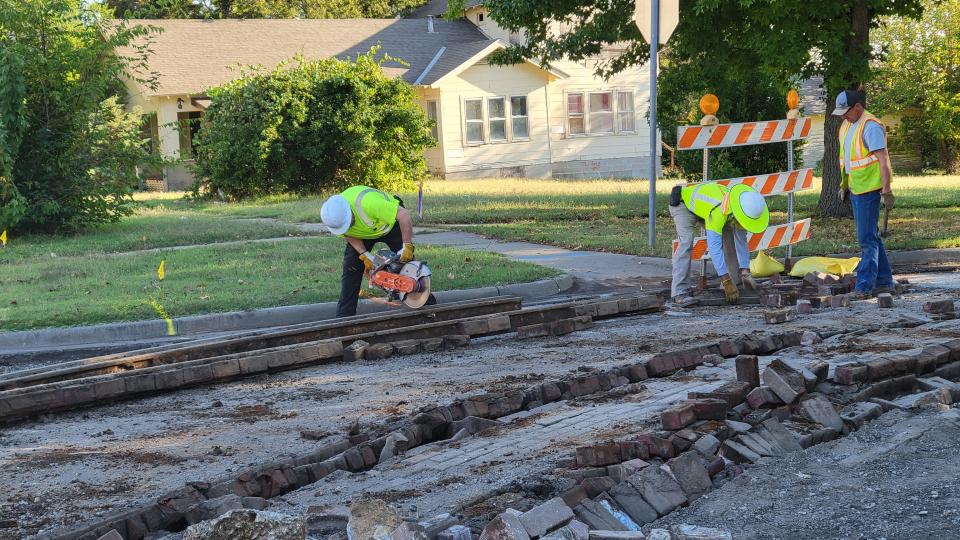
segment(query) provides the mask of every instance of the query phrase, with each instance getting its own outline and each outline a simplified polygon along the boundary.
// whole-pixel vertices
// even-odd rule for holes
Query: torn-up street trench
[[[936,282],[902,284],[897,295],[850,303],[841,284],[796,281],[763,284],[763,294],[738,306],[667,307],[655,292],[573,297],[525,306],[517,299],[431,308],[389,325],[384,316],[255,332],[226,344],[215,340],[70,362],[3,366],[0,401],[0,539],[348,538],[422,539],[635,538],[819,538],[956,539],[960,535],[960,331],[953,291],[937,288]],[[259,526],[274,536],[244,536]]]

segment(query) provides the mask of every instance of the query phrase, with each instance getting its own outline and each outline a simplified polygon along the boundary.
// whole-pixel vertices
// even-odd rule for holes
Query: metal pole
[[[651,0],[651,32],[650,55],[650,160],[649,187],[648,212],[648,245],[653,248],[656,240],[655,225],[655,219],[657,163],[658,140],[657,133],[657,61],[659,34],[659,0]]]
[[[787,194],[787,217],[788,225],[787,237],[788,243],[793,237],[794,205],[794,195],[792,192]],[[787,142],[787,163],[788,171],[794,170],[794,161],[793,140]],[[792,253],[792,244],[788,244],[785,266],[788,271],[793,267],[791,263]]]
[[[703,177],[702,182],[706,182],[710,180],[709,159],[709,150],[705,148],[703,151]],[[700,259],[700,281],[699,288],[702,290],[706,290],[707,286],[706,267],[706,259],[704,257]],[[705,230],[701,227],[700,234],[701,236],[705,235]]]

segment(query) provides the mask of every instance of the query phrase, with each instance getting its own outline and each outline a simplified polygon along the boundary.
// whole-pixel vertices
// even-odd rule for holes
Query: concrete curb
[[[170,339],[164,320],[150,320],[87,326],[0,333],[0,349],[6,354],[15,352],[93,344],[101,346],[106,343]],[[277,307],[184,317],[173,319],[178,337],[257,329],[288,325],[334,318],[336,311],[336,302]],[[555,295],[570,289],[573,285],[573,277],[565,275],[523,284],[516,284],[463,290],[441,291],[434,294],[439,302],[452,302],[500,296],[519,296],[527,300]],[[378,313],[396,308],[368,301],[361,301],[357,314]]]

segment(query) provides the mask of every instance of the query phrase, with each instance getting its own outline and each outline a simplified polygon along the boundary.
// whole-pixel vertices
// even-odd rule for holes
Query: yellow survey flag
[[[5,247],[7,243],[7,231],[5,228],[0,235],[0,243]]]
[[[157,275],[159,280],[161,281],[164,279],[165,275],[165,260],[161,260],[161,262],[157,270]]]

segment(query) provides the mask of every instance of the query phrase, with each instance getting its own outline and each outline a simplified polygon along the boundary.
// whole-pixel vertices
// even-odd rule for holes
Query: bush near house
[[[197,182],[194,192],[222,194],[234,200],[280,193],[304,194],[336,189],[358,183],[390,189],[408,187],[426,171],[423,151],[435,143],[430,134],[430,124],[416,100],[413,89],[400,79],[391,79],[384,75],[380,65],[387,57],[378,58],[375,48],[352,61],[335,59],[311,60],[296,58],[267,74],[246,75],[209,92],[212,102],[205,116],[195,152]]]
[[[136,49],[136,58],[119,58],[112,51],[149,32],[145,27],[105,26],[95,5],[79,0],[21,0],[14,2],[0,2],[0,228],[39,231],[75,231],[92,224],[116,221],[132,212],[127,205],[138,182],[137,166],[152,160],[141,138],[139,113],[126,113],[116,97],[121,89],[120,75],[142,68],[146,49]]]

